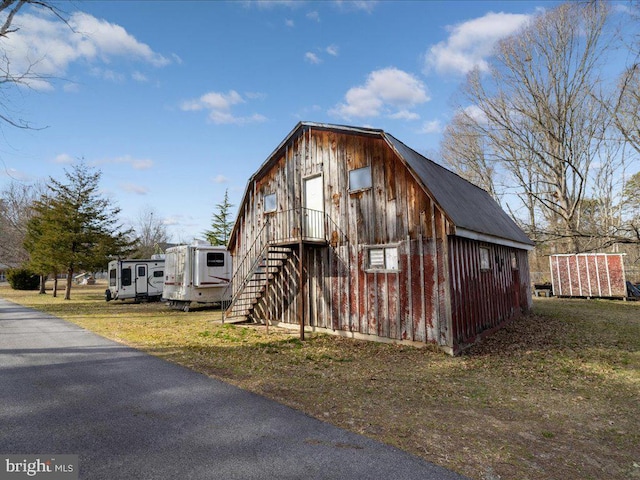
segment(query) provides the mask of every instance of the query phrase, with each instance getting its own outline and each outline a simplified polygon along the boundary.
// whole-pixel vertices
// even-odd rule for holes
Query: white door
[[[304,180],[304,208],[303,212],[304,224],[304,237],[314,239],[324,239],[324,220],[323,176],[319,175]]]
[[[135,280],[136,290],[135,290],[137,294],[142,293],[148,293],[147,274],[147,266],[143,264],[137,264],[135,267],[135,273],[136,275]]]

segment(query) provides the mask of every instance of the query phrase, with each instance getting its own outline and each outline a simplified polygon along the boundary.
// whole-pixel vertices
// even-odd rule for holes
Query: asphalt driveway
[[[463,477],[394,448],[332,426],[272,401],[103,338],[61,319],[0,299],[0,454],[79,454],[80,479],[420,479],[459,480]]]

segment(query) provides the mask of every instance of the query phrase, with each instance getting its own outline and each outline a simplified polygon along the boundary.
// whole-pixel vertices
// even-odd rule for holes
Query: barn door
[[[304,180],[304,200],[303,221],[304,237],[312,239],[320,239],[324,240],[324,209],[323,186],[323,177],[319,175]]]
[[[136,270],[135,291],[137,294],[141,293],[148,294],[147,273],[147,266],[143,264],[137,264],[135,267]]]

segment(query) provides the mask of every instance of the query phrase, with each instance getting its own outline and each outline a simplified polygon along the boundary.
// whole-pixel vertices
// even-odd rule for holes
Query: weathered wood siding
[[[505,264],[488,274],[479,271],[475,242],[452,236],[455,230],[446,216],[385,141],[380,136],[307,127],[291,138],[269,161],[250,185],[240,212],[234,243],[231,247],[235,265],[243,258],[269,215],[264,213],[264,195],[277,194],[277,212],[288,212],[285,216],[272,214],[271,238],[281,238],[298,233],[290,231],[303,201],[303,183],[305,178],[321,175],[323,180],[325,213],[329,219],[327,236],[330,242],[323,245],[305,245],[301,255],[297,243],[291,242],[292,256],[270,281],[267,292],[259,298],[254,313],[272,321],[297,325],[299,318],[299,293],[304,299],[304,322],[310,327],[355,333],[376,338],[436,343],[454,352],[462,344],[529,308],[527,255],[525,251],[515,250],[523,276],[511,269],[511,248],[491,246],[492,250]],[[367,268],[367,251],[372,246],[397,246],[399,269],[379,271]],[[370,165],[372,173],[372,188],[349,193],[349,171]],[[303,263],[304,281],[300,286],[297,267],[300,255]]]
[[[531,309],[531,302],[528,259],[527,251],[453,236],[449,240],[450,275],[452,315],[452,334],[456,351],[476,341],[479,337],[492,331]],[[489,249],[489,268],[481,268],[480,248]]]
[[[590,297],[608,297],[623,298],[627,296],[627,292],[623,256],[622,254],[578,254],[574,255],[550,255],[550,268],[554,295],[561,296]]]

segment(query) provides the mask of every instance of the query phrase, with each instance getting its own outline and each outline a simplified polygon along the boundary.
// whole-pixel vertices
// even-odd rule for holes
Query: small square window
[[[367,166],[362,168],[356,169],[349,171],[349,191],[355,191],[367,189],[372,187],[371,167]]]
[[[275,212],[277,208],[277,202],[276,195],[275,193],[273,194],[269,194],[264,196],[264,212],[266,213],[271,212]]]
[[[369,249],[369,268],[378,268],[383,269],[385,266],[385,256],[383,248]]]
[[[489,270],[490,268],[490,252],[488,248],[482,247],[480,249],[480,266],[481,270]]]
[[[377,270],[398,270],[398,251],[397,247],[377,247],[369,249],[369,259],[368,269]]]

